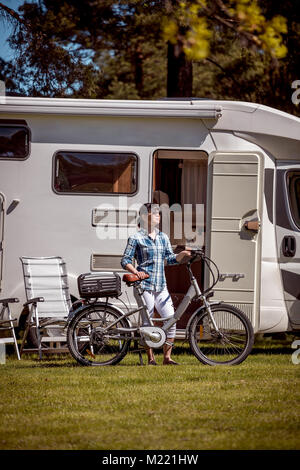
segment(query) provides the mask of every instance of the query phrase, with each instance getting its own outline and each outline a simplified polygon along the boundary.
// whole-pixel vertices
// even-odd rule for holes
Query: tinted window
[[[288,173],[288,181],[287,179],[288,184],[289,196],[291,213],[294,220],[297,226],[300,228],[300,171],[293,171]]]
[[[6,126],[0,125],[0,157],[5,158],[26,158],[29,153],[29,132],[28,128],[20,126]]]
[[[136,192],[137,186],[137,158],[134,154],[116,153],[60,152],[55,155],[55,165],[54,188],[57,192],[76,193],[107,193],[130,194]]]

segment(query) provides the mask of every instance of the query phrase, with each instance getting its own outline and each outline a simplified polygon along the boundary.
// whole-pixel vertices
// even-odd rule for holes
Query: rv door
[[[210,191],[209,201],[211,206],[208,215],[207,225],[209,229],[207,235],[207,243],[210,248],[206,251],[218,267],[220,272],[220,280],[214,289],[215,295],[214,299],[227,302],[241,309],[248,317],[256,330],[258,326],[260,262],[260,237],[261,191],[262,156],[258,154],[246,153],[227,153],[215,152],[209,167],[209,178],[208,187]],[[212,283],[212,278],[207,271],[205,283],[206,287]]]
[[[293,329],[300,330],[300,164],[289,162],[277,162],[276,169],[276,226],[277,250],[285,301],[290,323]]]
[[[2,278],[3,262],[3,248],[4,228],[4,198],[2,194],[0,192],[0,293],[1,291]]]

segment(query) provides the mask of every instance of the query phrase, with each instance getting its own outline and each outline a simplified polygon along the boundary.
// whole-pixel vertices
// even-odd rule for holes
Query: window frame
[[[286,171],[286,185],[287,191],[288,201],[290,216],[294,224],[297,228],[299,231],[300,229],[300,215],[298,220],[295,216],[295,204],[297,204],[298,205],[297,201],[295,197],[295,192],[293,188],[293,193],[292,195],[291,186],[291,181],[295,178],[300,179],[300,169],[298,168],[291,168]],[[299,202],[299,206],[300,206],[300,200]],[[294,174],[296,173],[297,175]]]
[[[52,189],[54,193],[60,196],[95,196],[99,197],[104,196],[110,196],[114,197],[123,196],[131,197],[136,195],[139,191],[139,175],[140,159],[139,155],[135,152],[131,151],[121,151],[115,150],[117,151],[108,150],[110,151],[100,150],[79,150],[61,149],[56,151],[53,155],[52,160]],[[110,155],[122,154],[126,155],[130,154],[136,158],[136,190],[132,193],[124,193],[102,192],[75,192],[65,191],[63,192],[59,191],[55,188],[56,168],[56,158],[59,153],[95,154],[112,154]]]
[[[25,129],[27,134],[27,144],[25,149],[26,151],[24,156],[10,156],[12,157],[6,156],[1,156],[1,153],[0,156],[0,160],[13,161],[23,161],[28,159],[31,153],[31,131],[26,122],[27,121],[9,120],[1,120],[0,118],[0,128],[6,127],[13,128]]]

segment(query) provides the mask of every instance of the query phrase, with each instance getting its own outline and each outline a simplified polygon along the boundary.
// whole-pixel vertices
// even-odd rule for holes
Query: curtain
[[[181,195],[181,204],[205,204],[206,200],[206,190],[207,168],[207,162],[198,160],[183,160],[182,174]]]

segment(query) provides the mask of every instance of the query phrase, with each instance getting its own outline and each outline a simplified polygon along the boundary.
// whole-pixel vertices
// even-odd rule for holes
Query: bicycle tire
[[[123,317],[121,313],[111,305],[109,306],[97,304],[92,306],[88,306],[74,315],[68,326],[67,333],[67,342],[69,350],[74,359],[81,365],[88,366],[101,366],[114,365],[120,362],[126,356],[131,340],[131,332],[123,332],[123,335],[115,333],[113,339],[116,345],[112,344],[112,332],[105,335],[98,331],[100,326],[105,328],[111,322],[115,320],[120,319],[116,327],[128,328],[130,325],[127,319]]]
[[[215,321],[220,331],[219,335],[214,328],[206,310],[199,312],[191,322],[188,333],[189,341],[192,352],[201,363],[208,365],[235,365],[239,364],[245,360],[251,352],[254,341],[254,332],[250,321],[242,311],[232,305],[220,303],[210,307]]]

